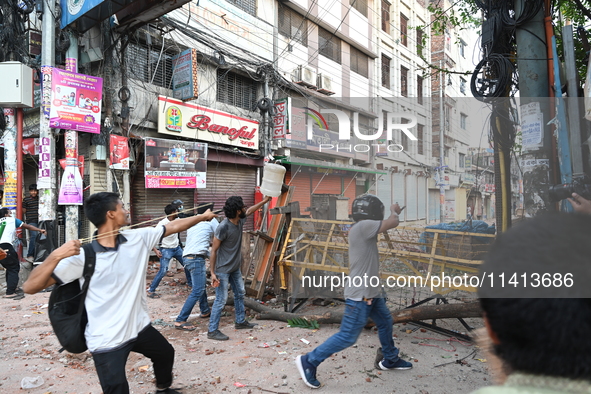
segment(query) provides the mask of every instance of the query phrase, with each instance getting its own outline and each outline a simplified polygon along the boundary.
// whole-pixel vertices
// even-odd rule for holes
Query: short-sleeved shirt
[[[7,243],[12,244],[16,238],[16,229],[22,226],[23,222],[17,218],[11,217],[4,217],[0,219],[0,243]]]
[[[241,254],[242,231],[246,218],[240,219],[237,226],[234,224],[226,218],[219,224],[215,232],[215,237],[221,241],[217,254],[215,265],[215,273],[231,273],[240,269],[242,259]]]
[[[92,352],[104,352],[118,348],[135,339],[140,331],[151,323],[147,310],[146,293],[146,271],[150,250],[158,244],[165,231],[165,227],[158,226],[138,229],[120,231],[115,248],[106,248],[93,240],[93,248],[96,253],[96,261],[95,270],[90,282],[85,304],[88,316],[88,322],[85,333],[88,348]],[[53,277],[60,283],[68,283],[78,279],[83,283],[82,277],[85,259],[85,250],[81,249],[80,254],[61,260],[53,272]]]
[[[220,223],[215,218],[209,221],[201,221],[187,230],[186,244],[184,249],[183,256],[189,255],[191,254],[209,256],[210,246],[213,235]]]
[[[383,289],[379,280],[377,286],[371,286],[370,281],[371,277],[379,277],[379,256],[377,244],[377,235],[382,222],[375,220],[362,220],[351,227],[348,237],[349,241],[349,261],[350,271],[349,276],[351,280],[349,285],[349,281],[345,281],[345,285],[344,294],[346,299],[350,299],[356,301],[360,301],[364,298],[378,298],[383,297]],[[354,279],[359,276],[362,280]],[[363,279],[367,274],[367,280]],[[355,284],[362,284],[356,287]]]
[[[162,248],[175,248],[179,246],[179,236],[177,232],[166,237],[162,238],[161,245]],[[166,217],[159,222],[157,226],[166,226],[169,222],[170,224],[170,220]]]
[[[38,223],[39,197],[34,198],[30,196],[23,199],[23,207],[26,211],[25,213],[26,223]]]

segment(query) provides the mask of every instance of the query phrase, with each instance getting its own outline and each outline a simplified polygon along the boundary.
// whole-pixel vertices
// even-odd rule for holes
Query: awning
[[[389,173],[386,171],[381,171],[359,166],[336,163],[327,162],[316,160],[300,158],[282,158],[277,160],[278,163],[311,167],[315,167],[332,169],[363,173],[367,173],[384,175]]]

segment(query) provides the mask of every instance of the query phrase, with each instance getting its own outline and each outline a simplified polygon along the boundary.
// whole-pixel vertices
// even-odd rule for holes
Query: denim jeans
[[[231,273],[215,273],[220,283],[216,290],[216,296],[211,313],[208,332],[212,332],[218,329],[222,311],[226,303],[228,295],[228,285],[231,285],[234,296],[235,318],[235,323],[243,323],[245,320],[245,313],[244,300],[245,292],[244,283],[240,269],[239,269]]]
[[[340,327],[340,331],[332,336],[323,343],[308,354],[308,360],[312,365],[316,367],[333,354],[352,346],[357,340],[368,320],[370,318],[374,321],[378,329],[378,334],[383,354],[385,359],[395,363],[398,359],[399,350],[395,347],[392,335],[393,331],[393,320],[387,306],[384,298],[374,298],[371,305],[367,305],[366,301],[354,301],[347,298],[345,312]]]
[[[6,295],[13,295],[16,291],[19,279],[20,263],[19,265],[18,255],[11,244],[7,243],[1,243],[0,248],[7,250],[7,258],[0,260],[0,264],[5,268],[5,275],[7,287],[6,291]]]
[[[29,230],[29,242],[28,246],[27,255],[26,257],[35,257],[35,250],[36,240],[38,232]],[[32,223],[26,223],[34,227],[38,227],[38,224],[34,222],[30,222]]]
[[[167,273],[170,260],[174,257],[176,259],[183,264],[183,259],[182,255],[184,250],[179,246],[175,248],[162,248],[161,250],[162,256],[160,260],[160,268],[151,285],[149,289],[150,293],[154,292],[162,279]]]
[[[201,314],[206,314],[210,312],[210,308],[207,301],[206,286],[206,278],[205,259],[202,257],[185,257],[185,269],[188,270],[191,276],[193,285],[192,290],[187,299],[181,311],[176,320],[178,322],[186,322],[189,317],[192,310],[198,301]]]
[[[92,353],[97,374],[104,394],[129,394],[129,387],[126,375],[126,370],[125,366],[130,352],[134,352],[139,353],[151,359],[153,363],[154,372],[157,387],[162,389],[170,387],[173,380],[174,348],[164,337],[161,333],[152,326],[149,325],[141,331],[136,339],[131,341],[123,346],[106,352]]]

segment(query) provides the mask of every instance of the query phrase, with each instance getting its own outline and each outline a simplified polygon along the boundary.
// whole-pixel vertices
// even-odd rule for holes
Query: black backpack
[[[79,279],[69,283],[55,286],[51,293],[48,305],[48,313],[51,324],[56,335],[62,347],[59,352],[66,350],[71,353],[81,353],[87,350],[86,340],[84,334],[88,320],[85,306],[84,304],[90,280],[94,272],[96,260],[96,254],[90,243],[83,246],[85,254],[85,263],[83,273],[84,283],[81,289]]]

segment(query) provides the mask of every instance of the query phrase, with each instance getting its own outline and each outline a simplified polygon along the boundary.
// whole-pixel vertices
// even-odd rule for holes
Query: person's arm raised
[[[386,219],[382,220],[382,222],[380,227],[378,233],[384,232],[399,225],[399,214],[400,214],[402,210],[399,205],[396,203],[390,206],[391,216]]]
[[[164,237],[187,230],[198,223],[205,220],[210,220],[218,216],[208,209],[207,211],[202,214],[185,218],[173,220],[165,226],[166,230],[164,234]]]
[[[55,249],[45,260],[41,265],[32,270],[28,280],[23,285],[23,291],[28,294],[34,294],[50,286],[56,282],[52,275],[53,272],[60,261],[68,257],[80,254],[80,250],[81,244],[80,240],[72,240]]]
[[[270,201],[271,201],[271,197],[270,196],[266,196],[262,201],[248,208],[246,212],[246,216],[249,216],[255,212],[259,209],[265,204]]]

